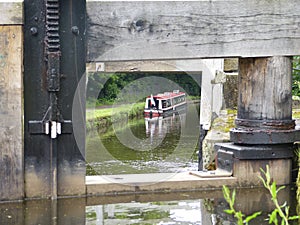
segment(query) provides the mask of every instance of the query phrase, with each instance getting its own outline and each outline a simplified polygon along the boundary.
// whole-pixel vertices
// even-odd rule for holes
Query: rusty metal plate
[[[259,129],[278,130],[290,130],[295,128],[295,120],[253,120],[236,118],[235,121],[236,126],[239,128],[255,128]]]

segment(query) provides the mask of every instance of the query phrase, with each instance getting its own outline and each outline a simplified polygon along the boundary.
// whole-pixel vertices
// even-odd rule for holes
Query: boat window
[[[162,101],[163,107],[164,108],[170,107],[171,105],[171,101],[169,98],[168,100],[164,100]]]
[[[185,101],[185,96],[177,96],[179,97],[175,97],[173,100],[173,103],[176,104],[180,103]]]
[[[159,104],[159,102],[156,98],[152,98],[154,99],[154,104],[155,102],[154,106],[152,101],[150,100],[152,99],[148,99],[148,108],[157,108]]]

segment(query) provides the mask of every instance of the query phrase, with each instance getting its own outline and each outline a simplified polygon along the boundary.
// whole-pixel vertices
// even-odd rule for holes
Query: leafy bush
[[[294,56],[293,61],[293,70],[292,74],[293,78],[292,87],[292,95],[297,97],[300,98],[300,56]]]

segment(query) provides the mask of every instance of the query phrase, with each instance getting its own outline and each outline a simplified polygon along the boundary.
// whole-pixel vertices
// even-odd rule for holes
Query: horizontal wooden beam
[[[23,0],[5,0],[7,1],[0,0],[0,25],[12,25],[16,24],[18,25],[23,24]]]
[[[230,0],[168,1],[107,1],[87,0],[88,26],[88,61],[148,60],[182,59],[224,57],[255,57],[281,55],[300,55],[300,31],[299,27],[300,21],[300,4],[294,0]]]

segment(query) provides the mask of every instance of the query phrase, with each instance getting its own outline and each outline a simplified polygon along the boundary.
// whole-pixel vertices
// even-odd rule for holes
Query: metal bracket
[[[234,153],[230,151],[226,151],[219,149],[217,153],[217,165],[216,165],[218,169],[222,170],[227,171],[227,172],[232,174],[233,172],[233,163]]]
[[[47,73],[48,81],[48,91],[51,92],[58,92],[60,89],[60,63],[59,52],[49,52],[48,55],[48,69]]]
[[[49,135],[50,133],[50,137],[53,139],[57,138],[57,135],[62,134],[69,134],[73,133],[72,121],[70,120],[65,120],[61,122],[51,121],[29,121],[29,133],[32,134],[44,134]]]

